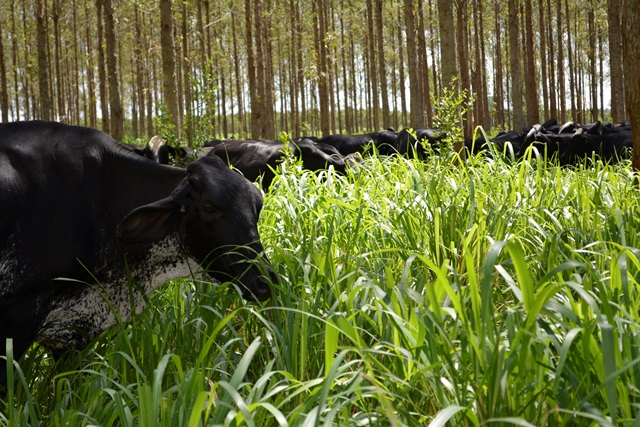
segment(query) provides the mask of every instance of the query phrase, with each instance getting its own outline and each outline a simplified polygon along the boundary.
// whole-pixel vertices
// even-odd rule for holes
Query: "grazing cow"
[[[574,134],[568,149],[567,155],[572,163],[578,163],[596,154],[603,161],[609,163],[616,163],[621,160],[630,158],[630,154],[633,146],[631,131],[629,129],[612,127],[603,132],[602,129],[591,127],[586,132],[583,128],[579,128]]]
[[[15,357],[19,358],[34,340],[52,350],[55,356],[70,348],[81,348],[119,318],[128,319],[132,311],[143,310],[146,296],[168,280],[188,276],[200,266],[211,276],[219,281],[236,280],[246,300],[266,300],[271,296],[270,283],[274,277],[258,236],[257,223],[262,203],[261,193],[255,186],[215,157],[207,157],[190,164],[187,170],[148,161],[133,153],[100,131],[50,122],[35,121],[0,124],[0,295],[0,356],[5,354],[5,340],[12,337]],[[0,384],[6,383],[5,361],[0,360]]]
[[[511,130],[512,131],[502,131],[490,140],[495,146],[497,152],[508,157],[512,155],[516,158],[520,155],[521,150],[524,140],[525,135],[519,132]]]
[[[320,138],[317,142],[335,147],[343,156],[345,156],[356,153],[363,153],[369,145],[375,146],[378,153],[382,155],[392,155],[395,151],[394,146],[398,133],[392,129],[388,129],[383,131],[356,135],[345,135],[341,134],[329,135]]]
[[[413,158],[427,158],[429,149],[438,154],[444,136],[441,130],[428,128],[424,129],[416,129],[412,132],[406,128],[398,133],[394,146],[396,152],[402,155],[406,155]],[[430,149],[425,148],[429,145]]]
[[[273,171],[285,155],[285,144],[276,140],[228,140],[211,148],[207,156],[218,156],[238,170],[249,180],[254,181],[262,175],[262,185],[265,191],[268,190],[275,176]],[[293,156],[301,158],[304,168],[313,171],[326,169],[330,164],[337,172],[345,173],[345,159],[338,155],[332,155],[328,154],[318,147],[317,143],[309,140],[301,140],[289,144]]]

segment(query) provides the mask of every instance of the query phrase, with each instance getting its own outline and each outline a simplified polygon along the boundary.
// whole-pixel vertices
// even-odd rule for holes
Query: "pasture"
[[[640,392],[640,221],[639,192],[627,161],[612,167],[596,162],[588,167],[562,168],[539,161],[531,150],[520,163],[473,157],[466,166],[452,166],[452,159],[444,156],[421,161],[395,157],[366,157],[358,169],[341,176],[330,171],[314,174],[287,160],[266,196],[259,224],[261,240],[281,281],[274,298],[264,304],[246,303],[230,285],[187,280],[172,282],[154,294],[146,311],[131,322],[107,329],[88,349],[55,363],[45,351],[34,346],[9,373],[10,385],[0,407],[0,423],[8,425],[272,426],[357,425],[409,426],[442,425],[636,425]]]

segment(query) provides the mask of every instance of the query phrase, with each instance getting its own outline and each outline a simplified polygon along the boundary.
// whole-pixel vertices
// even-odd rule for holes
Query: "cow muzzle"
[[[258,301],[262,302],[268,300],[272,295],[272,286],[278,282],[278,277],[264,255],[260,261],[260,265],[254,265],[240,277],[238,281],[241,288],[242,296],[245,300],[257,302]]]

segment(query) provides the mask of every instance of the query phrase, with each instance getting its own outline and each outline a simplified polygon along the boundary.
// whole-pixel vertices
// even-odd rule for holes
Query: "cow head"
[[[180,183],[169,197],[133,210],[118,226],[118,235],[122,241],[130,243],[150,243],[159,241],[175,231],[179,232],[186,252],[203,266],[211,276],[220,281],[237,280],[242,288],[244,299],[265,301],[271,294],[267,274],[274,278],[274,274],[263,252],[257,229],[257,223],[262,205],[262,195],[254,185],[224,164],[222,160],[215,156],[202,158],[188,166],[186,178]]]

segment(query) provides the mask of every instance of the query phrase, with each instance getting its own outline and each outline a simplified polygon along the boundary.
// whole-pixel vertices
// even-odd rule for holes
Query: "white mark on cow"
[[[158,153],[161,147],[166,144],[166,141],[161,137],[162,136],[156,135],[152,137],[148,143],[149,149],[152,151],[154,159],[153,160],[157,162],[158,160]]]
[[[165,283],[178,278],[189,277],[200,272],[198,263],[180,251],[177,236],[170,236],[152,246],[148,253],[147,262],[130,265],[130,280],[123,272],[115,271],[108,274],[102,283],[90,286],[79,284],[78,293],[58,297],[53,304],[38,335],[37,341],[52,349],[81,348],[107,328],[120,321],[128,321],[133,313],[138,314],[145,308],[145,298]]]

